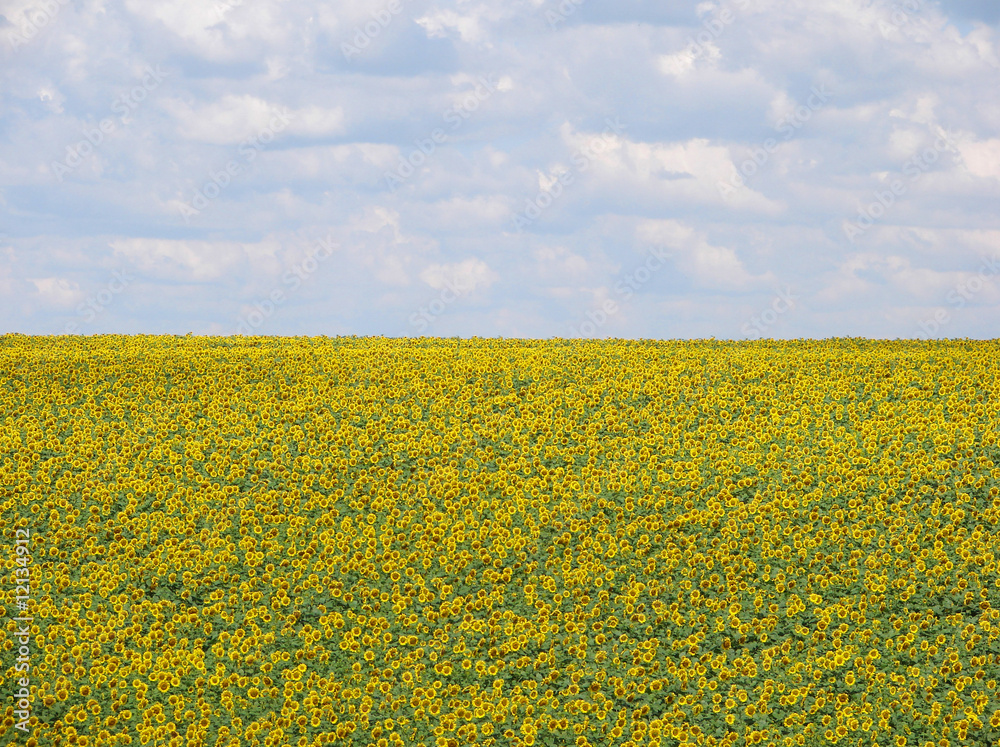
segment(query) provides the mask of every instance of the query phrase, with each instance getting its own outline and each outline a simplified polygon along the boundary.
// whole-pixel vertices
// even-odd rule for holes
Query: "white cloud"
[[[163,106],[175,119],[179,136],[186,139],[216,144],[234,144],[267,132],[273,135],[284,132],[310,136],[324,136],[340,134],[344,131],[344,111],[342,107],[328,109],[313,105],[297,109],[291,109],[255,96],[228,94],[217,101],[198,106],[176,99],[165,100]]]
[[[677,220],[643,220],[636,225],[636,239],[642,244],[672,249],[679,267],[703,288],[737,290],[762,289],[774,284],[777,278],[771,271],[758,275],[751,275],[732,248],[711,244],[704,234]]]
[[[1000,178],[1000,139],[994,138],[984,141],[964,140],[957,144],[965,165],[969,172],[977,176],[989,178]]]
[[[50,111],[56,114],[63,114],[64,110],[63,105],[66,100],[66,96],[52,85],[45,85],[38,90],[38,98],[46,107]]]
[[[217,50],[225,46],[225,39],[220,26],[221,18],[218,10],[219,4],[194,0],[166,0],[153,4],[145,3],[138,0],[126,0],[125,7],[133,14],[152,21],[157,21],[171,32],[188,41],[192,42],[207,53],[214,48]]]
[[[464,44],[481,45],[490,48],[494,45],[489,41],[493,25],[523,11],[519,3],[480,3],[471,8],[467,1],[458,3],[465,12],[458,12],[450,8],[445,9],[435,8],[415,19],[415,23],[422,27],[429,38],[434,39],[450,38],[459,40]]]
[[[205,3],[194,0],[165,0],[155,3],[146,3],[139,0],[125,0],[125,6],[130,13],[153,26],[160,36],[164,28],[184,44],[185,50],[215,62],[228,62],[257,55],[263,50],[283,47],[290,48],[301,39],[299,12],[306,11],[308,7],[294,6],[284,0],[258,0],[238,2],[231,0],[209,0]]]
[[[713,69],[717,67],[723,56],[720,48],[713,41],[708,41],[696,48],[690,46],[672,54],[657,56],[657,68],[662,74],[678,78],[683,77],[700,68]]]
[[[342,134],[345,130],[345,120],[343,107],[337,107],[329,109],[313,105],[291,111],[291,122],[288,129],[293,134],[318,137]]]
[[[429,14],[416,19],[416,23],[425,29],[429,38],[446,38],[450,32],[456,32],[458,36],[463,42],[472,43],[481,41],[485,36],[478,17],[470,15],[462,15],[452,10],[437,10]]]
[[[839,303],[847,303],[861,295],[870,293],[875,287],[870,281],[858,276],[858,272],[865,270],[869,267],[872,261],[872,257],[863,255],[852,255],[840,263],[836,271],[826,282],[826,286],[815,295],[816,300],[830,304]]]
[[[112,241],[110,245],[116,255],[127,261],[143,274],[161,280],[201,283],[221,280],[248,261],[248,252],[243,244],[229,241],[190,241],[166,239],[151,239],[133,238]]]
[[[34,278],[28,279],[35,287],[37,293],[45,305],[61,309],[72,307],[83,299],[84,295],[75,281],[61,277],[49,277],[45,278]]]
[[[419,276],[426,284],[435,289],[453,288],[463,293],[469,293],[482,288],[488,288],[499,279],[499,275],[495,272],[482,260],[475,258],[470,258],[457,263],[441,264],[433,264],[425,268]]]
[[[575,252],[569,247],[561,245],[546,245],[534,250],[535,265],[534,270],[542,279],[565,282],[576,279],[582,279],[591,267],[586,258]],[[568,288],[559,289],[550,287],[550,290],[558,295],[569,292]]]
[[[727,204],[719,188],[719,182],[728,182],[737,171],[728,147],[712,143],[706,138],[695,138],[681,143],[638,142],[622,137],[581,133],[564,123],[562,130],[563,140],[571,147],[586,155],[600,178],[619,184],[630,184],[638,190],[654,194],[663,201],[681,200],[686,203],[725,204],[772,214],[781,212],[785,206],[780,202],[769,199],[751,189],[742,190]],[[555,181],[554,177],[539,177],[543,188]]]
[[[447,226],[449,231],[464,230],[474,230],[485,225],[493,224],[499,227],[509,215],[509,205],[504,197],[496,195],[480,195],[474,197],[458,196],[426,205],[424,219],[429,225]]]

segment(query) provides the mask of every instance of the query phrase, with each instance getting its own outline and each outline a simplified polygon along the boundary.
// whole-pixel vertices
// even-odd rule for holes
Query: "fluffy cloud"
[[[434,289],[454,288],[464,293],[468,293],[480,288],[487,288],[499,279],[497,274],[482,260],[471,258],[457,263],[445,264],[433,264],[424,269],[420,274],[421,280]]]

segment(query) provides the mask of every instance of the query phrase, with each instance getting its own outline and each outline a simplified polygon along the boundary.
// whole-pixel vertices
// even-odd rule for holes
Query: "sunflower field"
[[[254,338],[147,336],[35,337],[0,336],[0,522],[4,567],[0,616],[0,743],[35,745],[454,747],[464,745],[620,747],[850,745],[937,747],[1000,744],[1000,446],[1000,347],[996,341],[529,341],[496,339]],[[18,537],[29,536],[30,599],[20,606]],[[30,680],[30,720],[16,714],[21,678]],[[19,618],[30,620],[30,637],[18,639]],[[28,649],[30,671],[15,666]]]

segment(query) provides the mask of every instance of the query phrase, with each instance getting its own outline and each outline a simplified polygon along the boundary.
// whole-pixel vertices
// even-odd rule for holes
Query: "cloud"
[[[432,288],[439,290],[449,287],[454,288],[464,293],[468,293],[481,288],[488,288],[499,279],[498,274],[492,270],[485,262],[476,258],[470,258],[457,263],[441,264],[433,264],[425,268],[419,275],[420,279]]]
[[[295,110],[251,95],[227,94],[217,101],[199,106],[175,99],[164,101],[163,106],[175,120],[178,134],[181,138],[215,144],[236,144],[265,132],[282,132],[313,137],[321,137],[341,134],[345,131],[343,107],[328,109],[312,105]]]
[[[206,283],[223,279],[249,260],[247,248],[241,244],[229,241],[195,241],[133,238],[113,241],[110,245],[116,256],[126,261],[144,275],[163,281],[175,281],[193,283]]]
[[[567,122],[561,128],[562,138],[567,147],[586,157],[595,178],[649,196],[661,202],[680,201],[686,204],[721,204],[726,202],[718,183],[730,180],[736,169],[729,147],[700,138],[674,143],[636,141],[623,137],[609,136],[601,138],[589,133],[578,132]],[[784,209],[784,204],[747,189],[731,201],[735,206],[767,213],[777,213]],[[542,175],[540,187],[546,189],[555,179]]]
[[[416,19],[416,23],[425,29],[429,38],[445,38],[453,34],[466,43],[474,43],[482,41],[486,35],[477,15],[462,15],[452,10],[436,10],[429,14]]]
[[[959,143],[958,147],[966,167],[970,173],[980,177],[989,178],[1000,178],[1000,139],[994,138],[985,141],[965,140]]]
[[[678,52],[672,54],[660,55],[657,59],[657,67],[662,74],[678,78],[683,77],[699,68],[708,69],[715,68],[722,59],[722,53],[719,47],[712,42],[708,41],[696,48],[690,46]]]
[[[67,278],[59,277],[48,277],[46,278],[33,278],[29,279],[34,286],[39,297],[46,306],[60,308],[70,308],[84,298],[77,283]]]
[[[636,226],[636,238],[640,245],[654,246],[674,250],[678,265],[698,286],[706,289],[741,290],[764,289],[776,282],[776,275],[770,271],[757,275],[749,273],[735,251],[731,248],[712,244],[704,234],[677,220],[644,220]]]

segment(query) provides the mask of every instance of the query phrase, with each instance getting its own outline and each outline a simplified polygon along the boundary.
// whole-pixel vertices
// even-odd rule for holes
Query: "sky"
[[[727,339],[864,337],[882,339],[996,338],[1000,314],[1000,7],[994,0],[729,0],[695,3],[631,0],[0,0],[0,333],[41,334],[348,335],[535,338]]]

